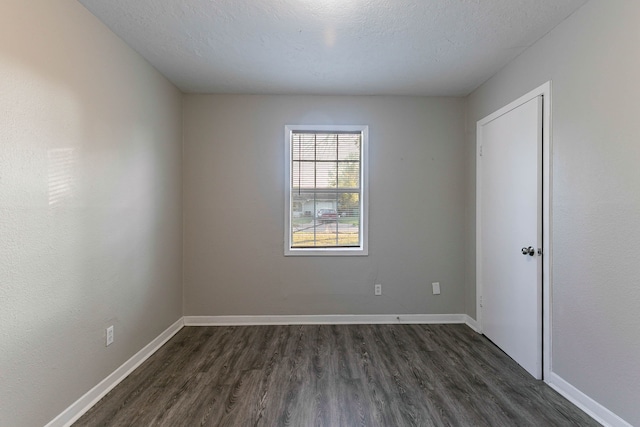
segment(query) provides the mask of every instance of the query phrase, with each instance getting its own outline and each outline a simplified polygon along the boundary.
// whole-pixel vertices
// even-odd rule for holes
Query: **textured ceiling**
[[[581,6],[585,0],[162,0],[78,0],[183,91],[197,93],[366,94],[466,95]]]

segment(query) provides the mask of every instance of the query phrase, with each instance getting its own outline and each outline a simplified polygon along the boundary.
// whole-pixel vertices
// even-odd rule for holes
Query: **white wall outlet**
[[[433,294],[435,295],[439,295],[441,293],[440,288],[440,283],[438,282],[433,282],[432,285]]]
[[[112,344],[114,340],[114,326],[112,325],[106,329],[106,346],[108,346]]]
[[[374,292],[376,296],[378,296],[382,295],[382,285],[380,284],[375,284],[374,288]]]

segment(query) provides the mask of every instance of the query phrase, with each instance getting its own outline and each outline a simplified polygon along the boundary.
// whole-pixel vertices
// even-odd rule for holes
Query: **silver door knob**
[[[521,250],[522,254],[526,256],[526,255],[533,256],[535,255],[535,250],[533,247],[529,246],[528,248],[524,247]]]

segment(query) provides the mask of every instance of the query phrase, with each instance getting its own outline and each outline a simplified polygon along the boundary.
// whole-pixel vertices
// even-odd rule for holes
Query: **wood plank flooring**
[[[543,383],[534,379],[487,339],[463,325],[308,325],[300,326],[185,327],[157,352],[76,422],[75,426],[382,426],[595,426],[600,425]]]

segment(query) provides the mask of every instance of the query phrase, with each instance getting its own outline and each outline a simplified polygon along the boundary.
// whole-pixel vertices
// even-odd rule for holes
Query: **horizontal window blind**
[[[362,140],[362,132],[333,132],[293,131],[291,135],[291,162],[290,166],[291,212],[291,248],[339,248],[360,247],[361,240]]]

